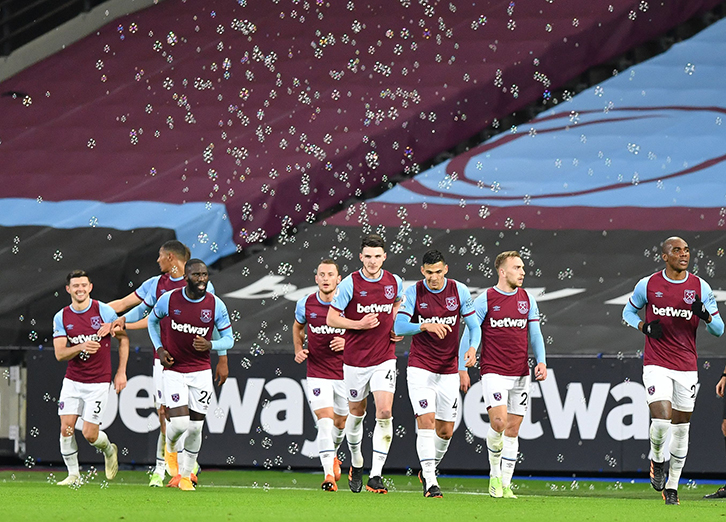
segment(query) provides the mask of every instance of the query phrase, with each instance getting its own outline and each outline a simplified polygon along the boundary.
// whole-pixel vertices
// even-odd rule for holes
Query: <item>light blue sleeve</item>
[[[151,298],[148,302],[149,308],[153,308],[156,299],[155,298],[158,282],[161,276],[155,276],[150,278],[143,282],[141,286],[135,291],[136,295],[143,301],[147,301],[147,298]]]
[[[305,309],[305,304],[309,296],[305,296],[297,301],[294,316],[296,321],[300,324],[306,324]]]
[[[223,301],[215,295],[214,297],[216,302],[215,309],[215,326],[221,336],[220,339],[211,341],[212,345],[212,349],[216,351],[219,356],[227,355],[227,351],[233,347],[234,343],[234,338],[227,308]]]
[[[534,353],[536,362],[546,364],[545,347],[543,336],[541,332],[540,323],[539,321],[529,321],[528,326],[529,339]]]
[[[625,306],[622,313],[622,319],[629,325],[636,329],[641,321],[638,311],[642,309],[647,303],[647,283],[650,276],[640,280],[636,285],[633,293],[628,302]]]
[[[160,325],[159,323],[160,319],[168,315],[169,297],[171,292],[165,292],[159,299],[148,317],[147,330],[153,346],[155,350],[162,346],[161,338]]]
[[[422,332],[419,323],[410,322],[415,311],[416,297],[416,284],[415,284],[408,287],[404,292],[402,302],[395,319],[394,326],[394,332],[398,335],[414,335]]]
[[[467,286],[457,281],[456,282],[458,291],[460,306],[460,312],[462,316],[466,316],[474,313],[474,306],[472,297],[470,292]]]
[[[353,282],[352,277],[348,274],[341,282],[338,286],[335,294],[331,303],[332,307],[340,311],[344,311],[352,298],[353,294]]]
[[[397,283],[397,292],[395,302],[397,302],[401,300],[403,293],[403,282],[401,277],[395,274],[393,274],[395,279]]]
[[[474,300],[474,307],[478,324],[481,325],[486,317],[488,310],[487,292],[485,291]]]
[[[116,312],[107,304],[99,301],[99,309],[101,316],[101,318],[104,323],[108,323],[113,321],[118,318]]]
[[[146,298],[144,301],[126,313],[124,315],[127,323],[134,323],[139,321],[143,319],[152,309],[155,303],[147,304]]]
[[[707,331],[714,336],[719,337],[724,334],[724,323],[723,319],[720,315],[714,295],[710,285],[701,278],[701,299],[709,313],[711,314],[711,322],[706,324]]]
[[[53,321],[53,337],[68,337],[63,323],[63,311],[62,309],[55,314]]]
[[[481,330],[480,325],[477,321],[476,314],[473,313],[464,317],[465,329],[460,341],[459,354],[459,371],[466,370],[464,357],[466,352],[472,345],[475,349],[478,349],[481,342]]]

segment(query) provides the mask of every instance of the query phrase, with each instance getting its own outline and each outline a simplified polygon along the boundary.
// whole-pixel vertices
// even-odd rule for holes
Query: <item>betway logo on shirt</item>
[[[339,328],[334,328],[326,324],[316,327],[309,324],[310,331],[315,334],[319,334],[323,335],[330,334],[337,334],[341,335],[345,334],[345,329]]]
[[[185,333],[195,334],[205,338],[209,330],[209,327],[199,327],[191,325],[187,323],[178,323],[171,319],[171,326],[174,330]]]
[[[511,318],[507,317],[502,319],[496,320],[490,317],[490,326],[493,328],[500,328],[504,327],[519,328],[524,329],[527,324],[527,319],[522,318],[516,319]]]
[[[692,310],[679,308],[675,308],[670,306],[666,307],[658,307],[652,304],[652,310],[653,314],[658,316],[673,317],[678,317],[683,318],[687,320],[691,319],[693,314]]]
[[[81,334],[73,337],[68,337],[68,339],[72,345],[81,344],[88,341],[93,341],[100,342],[101,338],[98,334],[94,334],[90,335]]]
[[[454,326],[456,323],[458,316],[438,317],[424,318],[419,316],[419,324],[428,323],[433,323],[444,324]]]
[[[357,312],[362,314],[373,313],[392,313],[393,304],[376,304],[376,303],[364,306],[357,302]]]

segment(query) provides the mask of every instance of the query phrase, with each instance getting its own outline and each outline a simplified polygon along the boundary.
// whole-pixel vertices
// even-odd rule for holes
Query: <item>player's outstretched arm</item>
[[[405,313],[400,313],[396,315],[394,326],[394,330],[397,335],[414,335],[422,332],[423,330],[420,324],[411,322],[411,316]]]
[[[137,295],[134,291],[123,298],[106,303],[117,313],[121,313],[143,302]]]
[[[127,381],[127,377],[126,373],[130,344],[128,336],[123,332],[118,332],[116,336],[119,342],[119,362],[117,371],[114,378],[114,388],[117,394],[121,392],[126,387]]]

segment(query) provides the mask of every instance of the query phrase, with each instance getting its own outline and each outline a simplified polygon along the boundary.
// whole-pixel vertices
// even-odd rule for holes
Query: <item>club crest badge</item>
[[[527,314],[529,310],[529,302],[527,301],[518,301],[517,304],[518,311],[522,314]]]
[[[685,290],[684,291],[684,297],[683,299],[686,304],[690,305],[696,301],[696,291],[687,289]]]
[[[451,297],[447,297],[445,300],[445,306],[447,310],[452,311],[456,311],[458,308],[458,302],[457,298],[455,296]]]
[[[502,395],[500,392],[496,392],[493,394],[494,400],[498,402],[502,400]]]
[[[350,396],[354,398],[356,398],[358,394],[357,390],[353,389],[350,389]]]
[[[91,323],[91,327],[95,329],[99,329],[101,327],[102,321],[100,316],[93,316],[90,321]]]
[[[213,318],[212,311],[211,309],[202,309],[201,312],[200,318],[202,322],[207,323],[211,322]]]
[[[428,406],[428,401],[425,399],[421,399],[423,400],[419,400],[419,405],[420,403],[421,408],[426,409]]]
[[[317,397],[320,396],[321,390],[320,388],[314,388],[313,391],[313,395]]]
[[[162,392],[159,390],[157,390],[158,398],[161,399],[162,397]]]
[[[64,402],[62,401],[61,400],[58,404],[59,410],[63,410],[64,408]]]
[[[179,402],[180,398],[180,395],[178,394],[172,394],[171,397],[173,402]]]
[[[649,386],[647,391],[649,395],[654,395],[655,391],[655,386]]]
[[[394,285],[386,285],[384,288],[384,294],[387,299],[393,299],[395,296],[395,289]]]

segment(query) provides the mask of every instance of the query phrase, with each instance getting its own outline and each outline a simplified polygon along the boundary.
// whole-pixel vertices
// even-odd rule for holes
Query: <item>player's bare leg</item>
[[[672,407],[670,401],[654,401],[649,406],[651,417],[651,422],[649,435],[652,458],[650,466],[650,478],[652,487],[658,491],[662,491],[665,487],[667,478],[664,449],[666,439],[671,426]]]
[[[105,466],[105,475],[108,480],[112,480],[116,476],[118,469],[118,453],[117,446],[110,442],[105,432],[99,429],[99,425],[84,421],[83,427],[82,431],[85,439],[93,446],[98,449],[104,454]]]
[[[454,424],[455,423],[438,420],[435,421],[436,433],[434,438],[436,455],[436,465],[437,469],[447,451],[453,434]]]
[[[715,491],[715,492],[710,494],[704,495],[703,499],[721,499],[726,498],[726,484]],[[726,419],[724,419],[721,426],[722,432],[726,443]]]
[[[333,439],[334,417],[334,411],[332,407],[316,409],[315,414],[317,418],[317,429],[318,433],[317,440],[320,460],[323,468],[324,480],[321,486],[323,490],[333,492],[337,491],[337,487],[334,469],[334,463],[336,452],[335,445]]]
[[[351,466],[349,472],[349,487],[353,493],[359,493],[362,489],[362,478],[364,461],[361,449],[361,445],[363,436],[363,421],[365,417],[367,405],[367,399],[363,399],[362,401],[354,402],[349,401],[349,414],[346,423],[345,430],[345,434],[351,454]]]
[[[392,407],[394,395],[393,393],[381,390],[372,392],[374,397],[376,408],[376,425],[374,429],[372,441],[373,451],[371,470],[366,488],[369,491],[379,493],[387,493],[387,489],[383,483],[382,478],[382,470],[388,455],[393,436],[392,417]]]
[[[61,415],[60,448],[63,459],[68,471],[68,476],[63,480],[56,483],[61,486],[73,485],[78,482],[80,475],[78,459],[78,447],[75,438],[75,425],[79,415]]]

